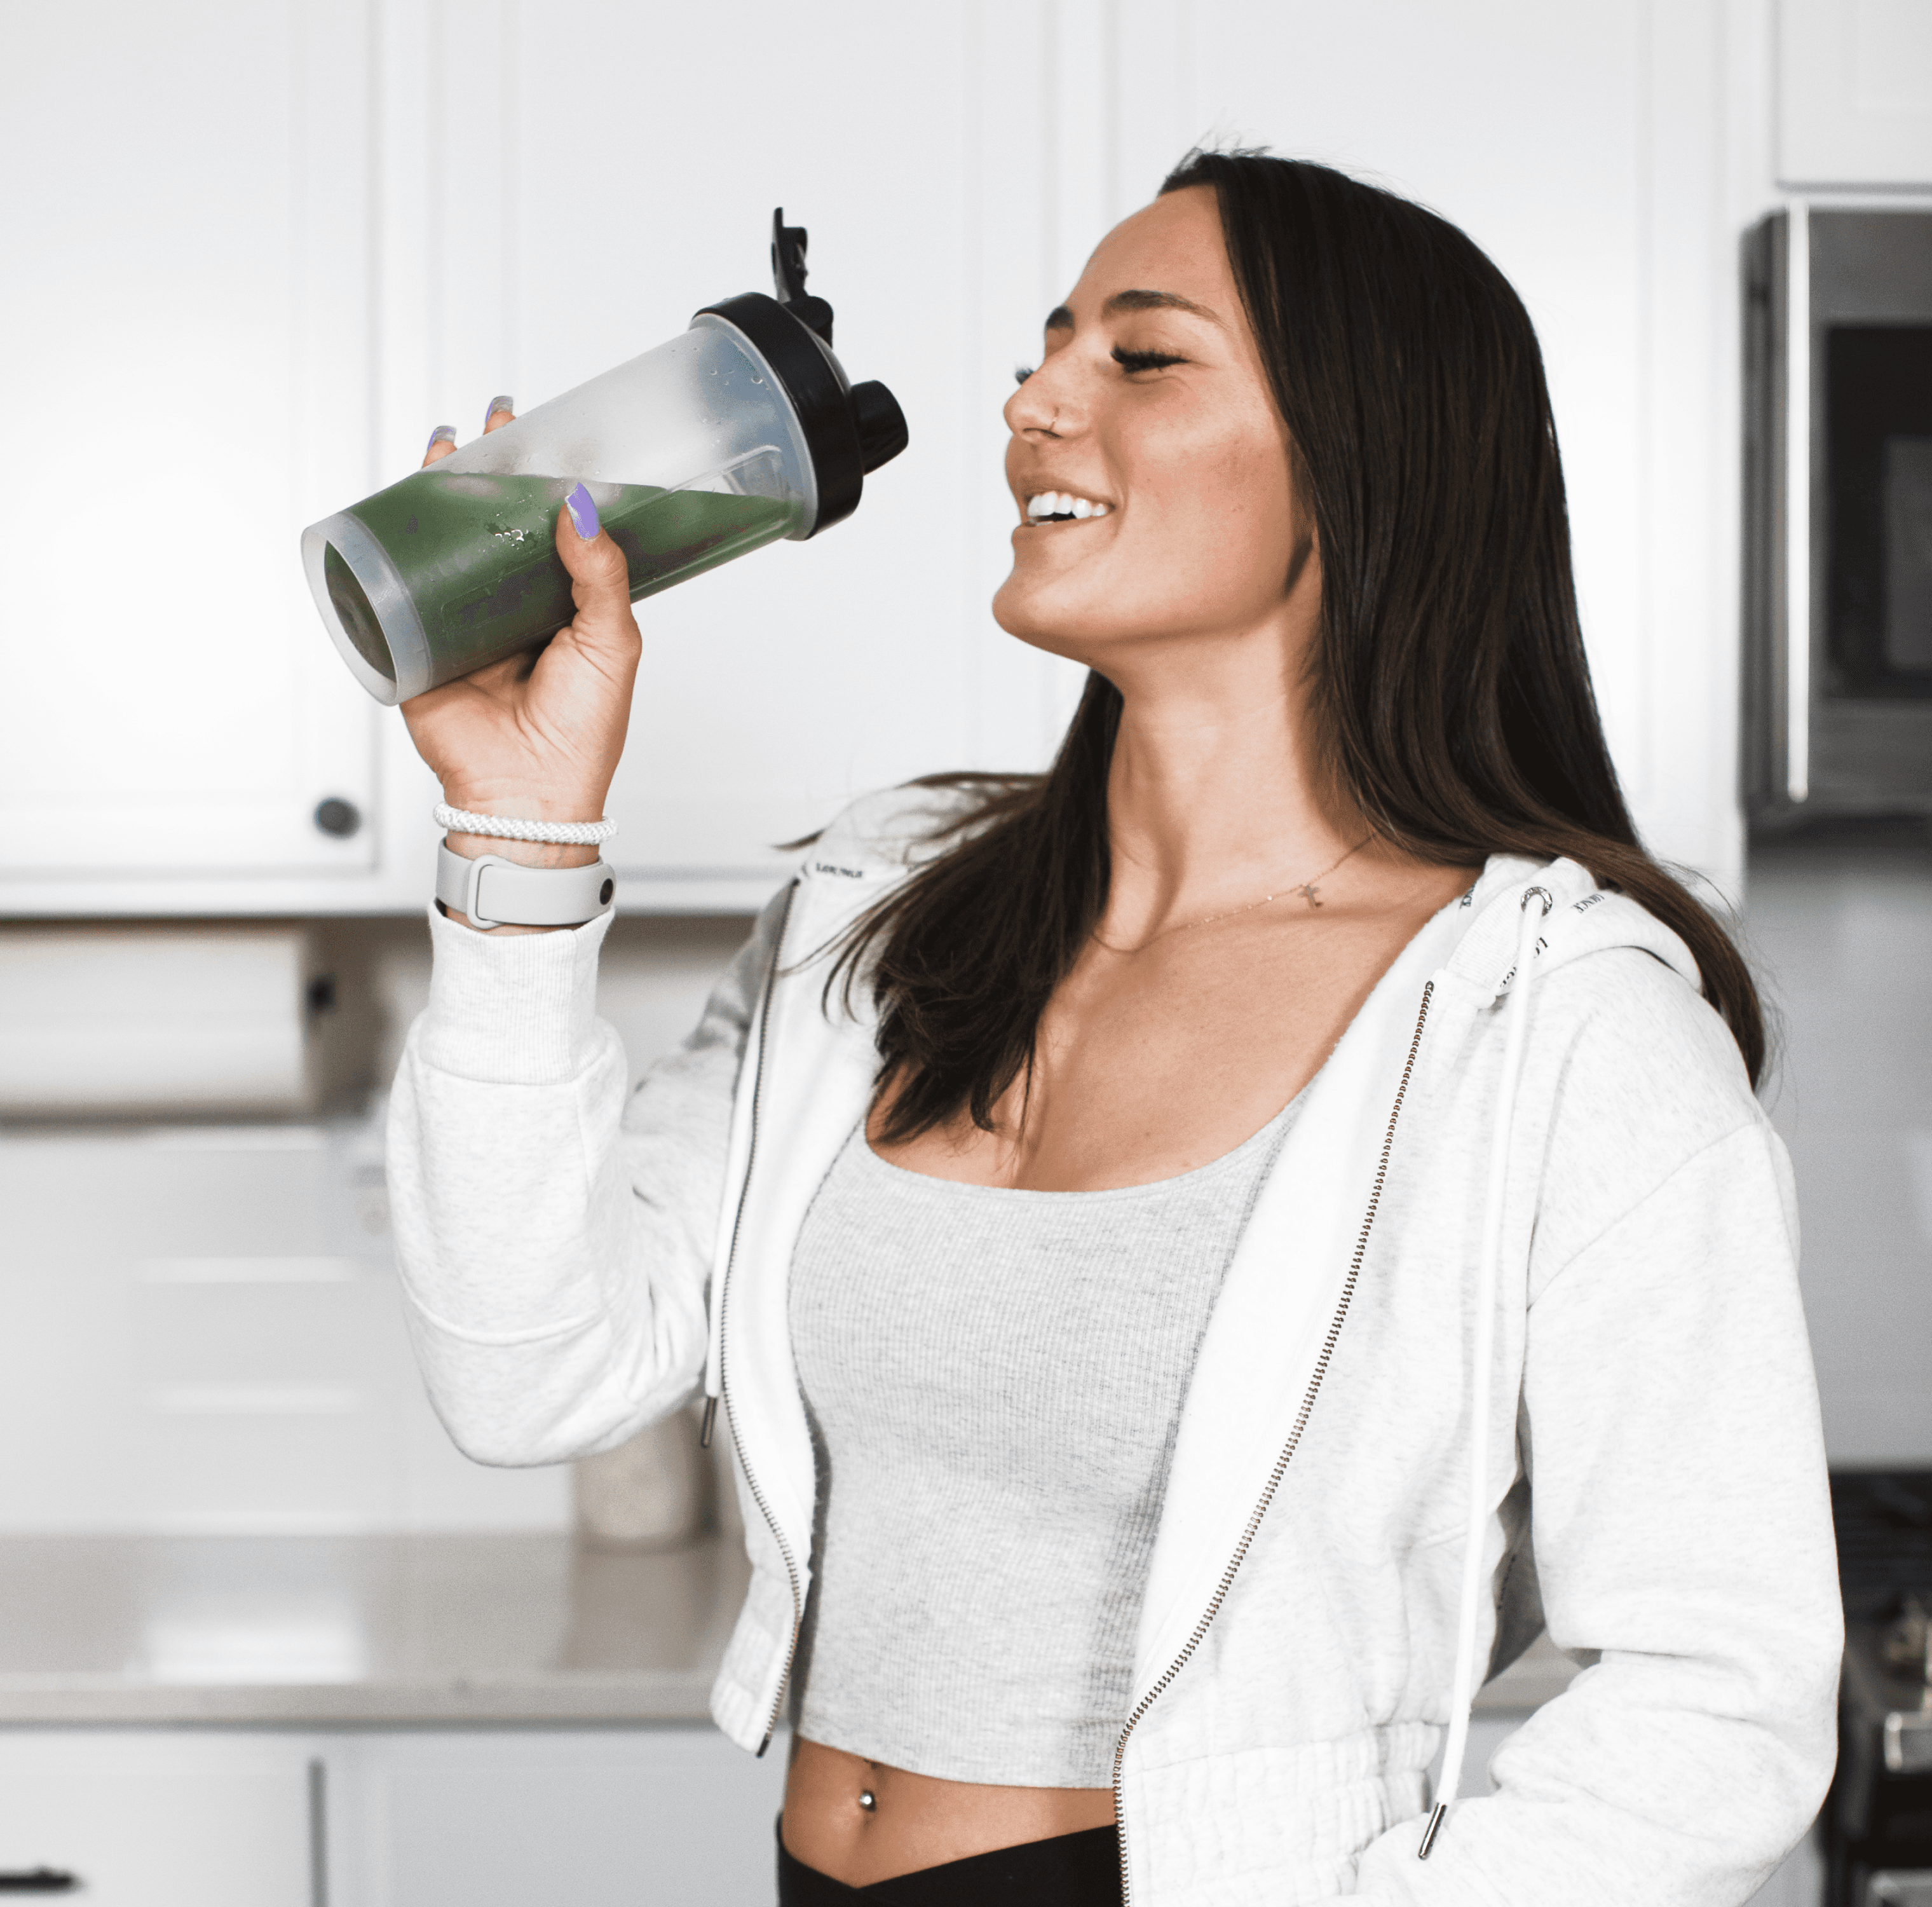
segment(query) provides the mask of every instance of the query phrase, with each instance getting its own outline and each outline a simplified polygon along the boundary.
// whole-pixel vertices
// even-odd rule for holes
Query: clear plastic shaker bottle
[[[832,308],[804,292],[806,230],[783,225],[782,210],[773,217],[776,298],[748,293],[703,308],[682,335],[540,406],[436,464],[308,528],[302,537],[304,569],[322,620],[356,678],[382,704],[392,704],[544,641],[574,615],[569,578],[554,546],[557,514],[566,493],[582,482],[627,563],[634,601],[782,537],[803,540],[851,514],[865,477],[905,448],[908,429],[897,402],[882,383],[850,384],[831,348]]]

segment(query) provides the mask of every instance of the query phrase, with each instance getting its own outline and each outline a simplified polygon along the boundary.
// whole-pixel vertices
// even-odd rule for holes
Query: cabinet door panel
[[[296,556],[302,524],[365,488],[369,463],[370,179],[367,33],[356,11],[214,0],[159,10],[123,2],[91,13],[84,33],[56,10],[22,14],[10,23],[0,147],[9,176],[38,182],[0,205],[0,244],[19,275],[0,321],[8,361],[10,454],[0,467],[0,566],[10,580],[0,621],[0,876],[143,877],[224,871],[348,872],[370,865],[374,830],[331,836],[314,824],[317,803],[331,794],[370,808],[376,713],[320,638]]]
[[[1932,186],[1932,9],[1888,0],[1778,0],[1778,174],[1782,183],[1796,188]]]
[[[817,827],[855,792],[941,768],[1034,766],[1044,757],[1070,667],[1016,649],[988,611],[1015,517],[1000,464],[1014,359],[1034,352],[1048,297],[1038,260],[1046,131],[1025,13],[994,7],[912,11],[874,0],[762,11],[749,38],[726,35],[704,14],[585,0],[562,32],[554,11],[518,0],[458,9],[420,4],[395,14],[389,62],[400,76],[418,71],[439,104],[424,119],[419,185],[398,197],[394,254],[428,320],[422,352],[404,361],[385,422],[384,455],[399,468],[417,451],[426,422],[451,417],[468,437],[492,392],[510,390],[526,408],[681,331],[699,305],[770,284],[767,246],[773,206],[810,230],[811,287],[836,307],[836,346],[852,377],[887,382],[909,419],[910,449],[868,480],[857,515],[806,543],[776,545],[639,605],[646,649],[626,758],[611,802],[623,830],[610,851],[631,903],[704,905],[705,887],[747,905],[784,863],[770,844]],[[1024,285],[1023,323],[1005,322],[1013,281]]]
[[[0,1872],[50,1868],[75,1873],[89,1907],[313,1907],[307,1750],[296,1737],[176,1732],[0,1731]]]
[[[733,1907],[771,1899],[775,1884],[774,1825],[781,1803],[787,1758],[782,1740],[761,1760],[748,1756],[708,1726],[559,1734],[490,1732],[364,1737],[339,1823],[357,1844],[339,1854],[345,1907],[475,1907],[488,1902],[569,1902],[569,1907],[635,1907],[638,1902],[676,1902],[682,1907]]]
[[[1546,8],[1529,0],[1475,0],[1456,9],[1396,0],[1372,8],[1267,8],[1252,0],[1121,0],[1120,170],[1130,198],[1151,191],[1181,144],[1211,133],[1335,166],[1426,204],[1466,230],[1511,280],[1537,326],[1562,444],[1583,629],[1608,741],[1640,832],[1656,851],[1735,888],[1742,872],[1742,825],[1736,793],[1735,488],[1736,239],[1720,194],[1726,158],[1721,103],[1726,50],[1719,8],[1625,0],[1590,8]]]

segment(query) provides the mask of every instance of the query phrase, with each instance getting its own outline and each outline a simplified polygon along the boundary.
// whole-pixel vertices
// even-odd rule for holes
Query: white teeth
[[[1070,517],[1082,521],[1105,516],[1108,512],[1109,506],[1066,493],[1049,491],[1038,494],[1026,500],[1025,513],[1029,521],[1037,522],[1049,517]]]

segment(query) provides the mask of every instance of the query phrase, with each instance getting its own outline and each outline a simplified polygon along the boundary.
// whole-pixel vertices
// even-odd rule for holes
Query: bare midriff
[[[1036,1788],[960,1782],[913,1773],[800,1737],[789,1773],[782,1824],[784,1843],[795,1859],[847,1885],[859,1887],[996,1849],[1108,1825],[1115,1819],[1112,1789]]]

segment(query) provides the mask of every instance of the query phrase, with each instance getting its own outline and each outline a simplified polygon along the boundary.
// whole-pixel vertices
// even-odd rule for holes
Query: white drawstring
[[[1485,1539],[1490,1514],[1486,1437],[1492,1374],[1495,1322],[1509,1141],[1526,1036],[1528,1013],[1540,928],[1554,905],[1553,896],[1540,886],[1531,886],[1524,894],[1506,1019],[1505,1045],[1493,1126],[1478,1283],[1473,1365],[1471,1383],[1472,1422],[1467,1519],[1450,1725],[1437,1797],[1418,1856],[1427,1859],[1450,1806],[1457,1798],[1468,1744],[1471,1708],[1476,1689],[1475,1647]],[[1540,896],[1543,907],[1535,916],[1529,912],[1531,900]]]

